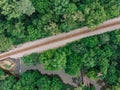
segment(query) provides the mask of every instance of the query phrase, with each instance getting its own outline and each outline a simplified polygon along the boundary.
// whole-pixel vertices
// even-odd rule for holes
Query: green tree
[[[73,3],[69,3],[66,8],[66,9],[65,13],[70,14],[68,13],[73,13],[77,11],[77,6]]]
[[[62,90],[62,88],[67,87],[65,88],[69,88],[69,90],[74,90],[70,88],[74,88],[71,86],[67,85],[62,82],[59,77],[53,76],[43,75],[41,74],[37,71],[27,71],[23,73],[19,76],[19,78],[14,77],[16,76],[11,76],[11,75],[3,80],[0,80],[0,90]]]
[[[43,63],[44,68],[48,70],[63,70],[61,69],[65,68],[66,64],[66,54],[61,50],[55,51],[57,50],[50,50],[45,52],[44,51],[41,55],[40,53],[40,58],[39,56],[41,63],[42,65]]]
[[[81,41],[86,47],[90,47],[91,48],[99,45],[99,41],[97,37],[96,36],[92,36],[92,37],[82,39],[82,41]]]
[[[15,76],[10,76],[8,77],[4,80],[0,81],[0,90],[11,90],[16,81],[14,77]]]
[[[50,90],[52,81],[51,80],[48,76],[42,76],[41,78],[37,80],[37,84],[38,90]]]
[[[52,80],[51,85],[51,89],[49,90],[62,90],[63,85],[60,79],[56,77],[53,77]]]
[[[42,14],[46,14],[45,13],[50,11],[50,4],[49,0],[31,0],[36,10],[37,11]]]
[[[13,21],[15,22],[10,21],[6,23],[6,27],[4,28],[8,31],[4,33],[8,34],[8,37],[9,35],[14,44],[19,44],[25,42],[25,37],[26,37],[25,33],[25,29],[24,22],[23,24],[20,20],[19,22]]]
[[[35,65],[40,63],[39,60],[39,55],[36,53],[32,53],[31,55],[25,56],[21,58],[24,63],[24,64],[29,65]]]
[[[69,4],[69,0],[50,0],[53,6],[53,11],[54,11],[56,15],[63,15],[65,13],[67,5]]]
[[[97,57],[94,55],[96,55],[94,51],[95,50],[88,50],[90,51],[86,51],[88,52],[84,54],[81,58],[81,63],[83,63],[84,67],[89,68],[94,67],[96,64]]]
[[[32,13],[36,12],[35,11],[35,9],[32,4],[30,0],[21,0],[17,3],[18,5],[18,7],[17,8],[20,13],[25,14],[29,16],[33,14]]]
[[[101,44],[105,44],[110,41],[110,37],[109,34],[108,34],[104,33],[106,34],[101,34],[99,38],[101,43]]]
[[[113,39],[114,43],[120,45],[120,30],[116,30],[114,36],[115,34],[115,39]]]
[[[113,18],[120,15],[120,1],[118,0],[109,0],[111,1],[107,0],[101,0],[101,2],[103,5],[106,11],[107,17],[108,19]],[[107,4],[106,5],[106,3],[107,3]]]
[[[4,80],[6,77],[6,76],[5,72],[1,69],[0,70],[0,80]]]
[[[7,16],[7,17],[9,20],[13,18],[19,18],[21,15],[22,14],[18,11],[17,6],[17,1],[15,0],[10,0],[12,1],[8,0],[4,0],[0,1],[0,7],[2,11],[1,10],[1,14],[2,14],[6,16]]]
[[[66,14],[63,15],[63,19],[61,20],[60,29],[65,32],[66,31],[70,31],[71,30],[79,27],[82,26],[82,22],[85,20],[84,17],[83,13],[79,11],[75,11],[77,12],[74,12]]]
[[[79,72],[81,68],[81,65],[79,64],[80,58],[77,53],[76,55],[72,54],[71,56],[70,54],[67,58],[67,61],[65,71],[67,73],[74,76],[79,76]]]
[[[92,29],[93,29],[98,25],[104,21],[106,20],[106,13],[104,7],[97,1],[92,1],[94,2],[87,0],[87,3],[86,3],[82,5],[81,4],[79,8],[81,8],[79,9],[83,11],[86,17],[86,25]]]
[[[57,24],[53,22],[50,22],[49,25],[45,25],[43,29],[44,29],[45,32],[49,35],[54,35],[59,33],[60,32]]]
[[[41,23],[45,25],[52,21],[53,16],[52,15],[51,13],[47,13],[42,16],[41,17]]]
[[[11,39],[8,38],[3,35],[0,35],[0,43],[1,41],[0,46],[0,52],[6,51],[7,50],[11,48],[12,47],[12,43]]]
[[[27,28],[27,30],[28,36],[26,37],[27,41],[35,40],[42,37],[41,30],[40,29],[36,29],[33,25],[29,25]]]
[[[19,80],[14,84],[12,88],[14,89],[12,90],[22,90],[20,89],[25,90],[37,90],[36,87],[36,82],[40,77],[40,73],[39,75],[38,71],[28,71],[26,72],[21,75]]]

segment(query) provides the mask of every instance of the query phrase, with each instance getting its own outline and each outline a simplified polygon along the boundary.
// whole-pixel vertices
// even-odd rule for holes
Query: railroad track
[[[36,52],[42,52],[46,50],[60,47],[66,45],[66,44],[76,40],[78,40],[82,38],[94,35],[103,33],[115,30],[120,28],[120,17],[114,19],[112,19],[105,22],[99,26],[96,29],[92,30],[88,29],[90,28],[85,27],[71,31],[71,32],[60,34],[46,38],[38,40],[31,42],[26,43],[20,46],[19,46],[16,48],[7,52],[0,54],[0,60],[2,60],[9,57],[14,58],[18,58],[23,56],[26,55]]]

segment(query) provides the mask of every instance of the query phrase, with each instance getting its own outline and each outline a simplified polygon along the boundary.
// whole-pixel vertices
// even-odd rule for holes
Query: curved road
[[[4,53],[0,54],[0,60],[10,57],[13,58],[19,58],[26,55],[36,52],[42,52],[46,50],[60,47],[66,45],[66,44],[76,40],[78,40],[85,37],[89,37],[90,36],[99,34],[115,30],[120,28],[120,17],[114,19],[112,19],[105,22],[96,28],[97,29],[91,30],[87,27],[85,27],[71,31],[67,33],[64,33],[53,36],[46,38],[45,38],[38,40],[30,42],[17,46],[18,47],[14,49]]]

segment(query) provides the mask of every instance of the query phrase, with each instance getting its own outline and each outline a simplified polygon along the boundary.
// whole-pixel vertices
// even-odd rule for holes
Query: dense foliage
[[[96,26],[105,21],[112,18],[120,16],[120,0],[0,0],[0,52],[4,52],[15,45],[49,36],[59,34],[57,33],[67,32],[73,29],[79,28],[83,26],[87,26],[93,30]],[[120,30],[118,30],[113,32],[87,38],[81,40],[68,45],[63,48],[51,50],[45,52],[41,54],[33,54],[29,56],[22,57],[23,62],[29,65],[43,64],[44,68],[48,70],[60,70],[65,69],[65,72],[71,75],[78,76],[81,69],[83,69],[85,75],[89,76],[92,79],[98,79],[98,78],[102,79],[109,85],[116,90],[120,88],[120,69],[119,71],[120,63]],[[21,75],[19,79],[17,79],[13,76],[9,76],[5,74],[1,69],[0,71],[0,90],[57,90],[68,90],[63,86],[65,86],[62,82],[58,77],[54,77],[44,76],[35,71],[31,72],[27,72]],[[70,87],[69,90],[73,90]]]
[[[39,63],[39,61],[38,63],[39,57],[37,53],[34,53],[29,56],[26,56],[22,57],[22,59],[23,63],[24,63],[29,66],[30,65],[35,65]]]
[[[1,80],[0,78],[0,90],[71,90],[75,89],[71,86],[67,85],[62,82],[59,77],[55,76],[42,75],[37,71],[28,71],[24,73],[20,75],[21,76],[17,79],[16,77],[10,75],[10,76],[3,79]],[[1,76],[1,72],[0,70],[0,74]]]
[[[6,76],[4,71],[0,69],[0,80],[6,79],[5,78]]]
[[[40,61],[43,65],[45,69],[50,70],[60,70],[64,68],[65,68],[66,62],[66,56],[65,52],[61,51],[63,50],[59,50],[57,51],[58,53],[57,52],[56,54],[56,50],[51,50],[49,51],[44,53],[40,55],[39,59]]]
[[[1,52],[5,51],[10,47],[12,47],[12,43],[11,39],[8,38],[3,35],[0,35],[0,50]]]
[[[29,41],[34,40],[45,37],[53,35],[60,33],[69,31],[76,28],[79,28],[86,25],[90,27],[92,29],[94,28],[101,23],[106,20],[116,17],[120,15],[120,0],[1,0],[0,3],[0,37],[2,34],[4,38],[10,39],[13,44],[14,45]],[[8,50],[11,46],[8,41],[8,43],[2,51],[0,48],[0,52]]]
[[[57,49],[53,50],[49,50],[39,54],[39,57],[38,62],[41,62],[46,69],[49,70],[55,70],[55,67],[57,70],[64,69],[65,69],[66,73],[77,76],[79,75],[79,72],[82,68],[83,70],[85,75],[90,76],[88,77],[94,80],[99,79],[100,79],[104,80],[107,84],[113,86],[114,89],[120,85],[120,68],[119,70],[120,64],[120,30],[117,30],[112,32],[106,33],[99,35],[85,38],[79,41],[77,41],[67,45],[67,46]],[[58,69],[59,65],[61,67]],[[28,56],[31,57],[31,56],[32,55]],[[48,68],[45,67],[50,67]],[[65,60],[66,58],[66,62]],[[29,60],[28,61],[29,63]]]

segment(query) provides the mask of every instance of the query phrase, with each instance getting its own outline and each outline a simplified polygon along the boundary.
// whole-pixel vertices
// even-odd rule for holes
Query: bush
[[[80,60],[79,56],[75,55],[71,54],[73,55],[69,55],[71,56],[67,57],[67,61],[65,71],[67,73],[74,76],[79,76],[79,72],[81,68],[81,66],[79,64],[79,60]]]
[[[39,60],[39,54],[35,53],[30,54],[32,55],[25,56],[21,58],[25,65],[36,65],[40,63]]]
[[[42,14],[44,14],[49,11],[50,11],[50,4],[49,0],[31,0],[36,10],[37,11]]]
[[[91,47],[89,48],[95,47],[99,45],[99,41],[97,37],[96,36],[92,36],[92,37],[82,39],[81,42],[87,47]]]
[[[43,28],[45,32],[49,35],[54,35],[59,33],[60,31],[57,24],[53,22],[48,23],[50,24],[44,26],[44,28]]]
[[[32,13],[36,12],[35,11],[35,9],[32,4],[30,0],[26,0],[24,1],[25,0],[20,0],[18,3],[18,8],[17,8],[20,13],[25,14],[29,16],[33,14]]]
[[[65,12],[66,8],[69,3],[69,0],[51,0],[51,2],[53,6],[53,11],[54,11],[56,15],[63,15]]]
[[[8,38],[3,35],[0,35],[0,52],[6,51],[7,50],[12,47],[12,43],[11,39]]]
[[[66,67],[66,55],[63,51],[59,50],[51,50],[44,52],[40,54],[40,58],[39,56],[41,62],[46,70],[61,70]]]
[[[22,73],[19,77],[19,79],[14,76],[10,76],[3,80],[0,80],[0,90],[64,90],[61,88],[67,87],[65,86],[69,87],[69,90],[74,90],[70,88],[72,86],[67,85],[62,82],[59,77],[53,76],[43,75],[38,72],[38,71],[29,71]],[[66,88],[65,90],[67,90]]]
[[[51,90],[62,90],[63,85],[60,79],[56,77],[53,77],[52,80],[51,86]]]
[[[5,72],[1,69],[0,70],[0,80],[4,80],[6,76]]]
[[[73,3],[69,3],[66,8],[66,14],[73,13],[77,11],[77,6]]]
[[[86,3],[82,5],[80,5],[79,9],[83,11],[85,15],[86,20],[86,24],[89,28],[93,29],[98,25],[107,19],[106,12],[103,6],[97,1],[95,2],[94,0],[93,2],[88,0],[88,3]]]
[[[37,80],[37,84],[38,90],[49,90],[51,87],[52,80],[47,76],[42,76],[41,78]]]

